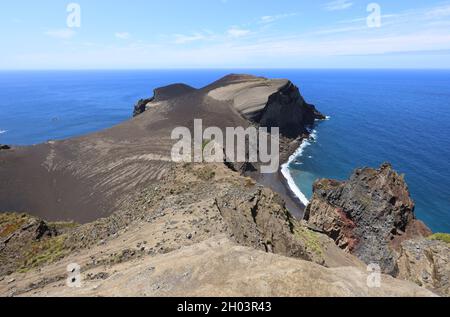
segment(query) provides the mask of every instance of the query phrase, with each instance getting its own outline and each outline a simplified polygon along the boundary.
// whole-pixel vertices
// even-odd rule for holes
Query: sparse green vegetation
[[[316,255],[323,256],[324,251],[321,243],[319,239],[319,235],[312,231],[302,226],[298,225],[294,228],[294,234],[296,238],[301,240],[304,241],[306,248],[315,253]]]
[[[29,249],[26,253],[25,260],[23,265],[18,271],[23,273],[31,269],[45,264],[49,264],[54,262],[66,256],[69,251],[65,246],[65,242],[67,238],[66,234],[60,236],[41,241],[37,241],[33,242]]]
[[[1,214],[0,215],[0,238],[5,238],[17,230],[26,222],[27,218],[26,216],[22,214],[22,215],[14,213],[3,213]]]
[[[436,233],[429,237],[430,240],[436,240],[441,241],[446,243],[450,243],[450,234],[440,233]]]

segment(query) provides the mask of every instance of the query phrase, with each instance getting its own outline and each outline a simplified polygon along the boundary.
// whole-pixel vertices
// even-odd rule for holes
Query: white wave
[[[289,170],[289,165],[297,160],[297,158],[302,156],[303,152],[307,146],[311,145],[311,141],[312,142],[317,139],[317,131],[312,129],[309,139],[303,141],[299,148],[291,155],[287,163],[283,164],[281,168],[281,171],[287,182],[290,189],[294,194],[301,202],[302,204],[306,206],[310,203],[307,197],[302,193],[300,189],[296,184]]]
[[[0,134],[3,134],[7,132],[7,130],[0,130]]]

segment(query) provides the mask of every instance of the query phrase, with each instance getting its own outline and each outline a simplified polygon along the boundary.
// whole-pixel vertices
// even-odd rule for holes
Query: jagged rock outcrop
[[[303,134],[308,132],[307,128],[312,126],[317,119],[323,120],[326,117],[318,111],[314,106],[305,102],[298,89],[292,82],[289,82],[278,91],[270,96],[266,106],[255,119],[261,126],[270,128],[271,127],[280,127],[280,133],[285,136],[291,138],[295,138]]]
[[[397,256],[395,249],[405,237],[411,238],[431,234],[423,223],[415,219],[414,210],[415,205],[409,194],[408,188],[402,176],[398,175],[389,164],[384,164],[378,169],[365,168],[356,170],[348,181],[342,182],[326,179],[317,181],[314,185],[314,193],[312,201],[306,210],[305,218],[309,226],[332,237],[339,247],[355,255],[367,264],[374,263],[379,265],[385,273],[396,275],[398,271],[396,260]]]
[[[223,218],[237,243],[241,244],[272,253],[276,253],[294,257],[298,257],[311,260],[303,249],[300,243],[297,242],[294,235],[292,218],[285,208],[282,200],[270,190],[261,188],[246,194],[239,189],[230,191],[223,197],[215,201]]]
[[[133,117],[135,117],[141,114],[147,110],[147,105],[153,101],[155,99],[151,98],[148,98],[150,99],[141,99],[137,102],[135,106],[134,105]]]
[[[427,288],[443,296],[450,296],[450,248],[448,243],[440,241],[427,239],[415,239],[402,242],[399,252],[398,265],[399,274],[398,278],[411,281],[419,285]]]

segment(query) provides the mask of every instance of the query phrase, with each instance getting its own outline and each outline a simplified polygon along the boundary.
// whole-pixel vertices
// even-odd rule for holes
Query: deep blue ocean
[[[397,171],[404,173],[417,206],[416,215],[435,231],[450,232],[450,71],[388,70],[239,70],[235,72],[289,79],[299,86],[302,94],[308,102],[315,104],[330,120],[319,123],[316,128],[316,138],[289,167],[291,173],[298,187],[309,199],[313,181],[318,178],[346,179],[356,167],[370,166],[375,167],[386,161],[391,162]],[[0,72],[0,144],[27,145],[80,135],[112,126],[131,117],[133,105],[138,99],[151,96],[154,88],[177,82],[182,82],[197,87],[201,87],[231,72],[230,70],[185,70],[153,71],[35,71]]]

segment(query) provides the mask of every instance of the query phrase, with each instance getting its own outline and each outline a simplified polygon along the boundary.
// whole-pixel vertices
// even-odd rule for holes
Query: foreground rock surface
[[[138,259],[111,267],[100,268],[83,272],[81,289],[67,287],[64,280],[55,281],[39,289],[22,293],[21,296],[195,296],[308,296],[435,296],[431,292],[407,282],[396,280],[388,276],[383,276],[380,288],[367,288],[368,273],[353,267],[346,267],[329,269],[313,263],[270,254],[246,247],[239,246],[222,236],[217,236],[203,242],[166,254]],[[4,290],[6,283],[0,282],[0,291]],[[64,268],[52,268],[62,273]]]

